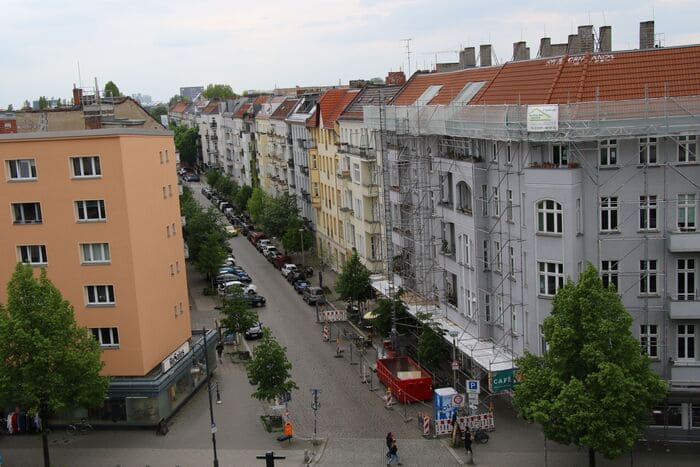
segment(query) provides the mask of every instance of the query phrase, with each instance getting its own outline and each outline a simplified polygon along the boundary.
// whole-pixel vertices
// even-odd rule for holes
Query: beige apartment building
[[[127,422],[152,423],[174,411],[194,387],[189,366],[177,365],[191,350],[191,330],[174,144],[171,132],[160,130],[117,128],[111,129],[25,133],[0,135],[0,158],[5,178],[0,193],[0,203],[6,211],[0,226],[0,302],[6,302],[6,286],[17,262],[25,262],[37,268],[46,268],[49,277],[73,306],[78,324],[87,327],[101,345],[105,374],[113,377],[108,410],[110,417]],[[137,395],[116,387],[134,377],[149,387]]]

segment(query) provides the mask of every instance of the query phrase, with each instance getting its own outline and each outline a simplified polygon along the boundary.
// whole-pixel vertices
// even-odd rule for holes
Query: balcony
[[[687,300],[670,300],[670,313],[669,315],[671,319],[676,319],[681,320],[688,319],[693,320],[700,319],[700,301]]]
[[[294,161],[292,159],[288,159],[290,160],[287,160],[287,166],[291,168],[295,167],[294,166]]]
[[[700,252],[700,232],[671,232],[669,236],[668,245],[669,251],[673,253],[687,253]]]
[[[478,163],[483,162],[483,158],[478,156],[471,155],[464,152],[456,151],[447,149],[439,151],[438,156],[440,158],[458,161],[462,161],[474,163]]]
[[[337,172],[337,178],[342,179],[350,179],[350,170],[344,170]]]
[[[309,175],[309,170],[308,166],[300,166],[302,173],[306,174],[304,175]]]

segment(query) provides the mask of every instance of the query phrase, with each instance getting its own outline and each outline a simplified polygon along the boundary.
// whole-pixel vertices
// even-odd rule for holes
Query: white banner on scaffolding
[[[528,132],[535,132],[558,131],[558,105],[527,105],[527,128]]]

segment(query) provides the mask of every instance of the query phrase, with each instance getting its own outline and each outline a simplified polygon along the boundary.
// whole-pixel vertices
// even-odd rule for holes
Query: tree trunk
[[[595,459],[595,451],[594,449],[589,447],[589,452],[588,450],[589,456],[589,467],[595,467],[596,464]]]
[[[45,417],[43,413],[40,413],[41,422],[42,430],[42,443],[44,463],[44,467],[51,467],[49,450],[48,437],[48,417]]]

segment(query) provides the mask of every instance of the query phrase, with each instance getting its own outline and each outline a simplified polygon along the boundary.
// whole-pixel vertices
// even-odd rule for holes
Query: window
[[[109,243],[84,243],[80,245],[82,259],[82,263],[107,263],[111,262]]]
[[[657,260],[640,260],[640,294],[648,295],[657,293]]]
[[[543,325],[539,325],[540,343],[540,350],[541,354],[543,354],[548,350],[548,346],[545,338],[545,334]]]
[[[170,238],[171,234],[170,227],[170,225],[166,225],[166,237],[169,238]]]
[[[465,292],[465,298],[466,316],[473,320],[474,317],[474,305],[472,302],[472,294],[471,290],[467,289]]]
[[[513,221],[513,194],[512,190],[507,190],[507,220],[511,222]]]
[[[83,200],[75,202],[78,220],[83,221],[106,220],[106,212],[103,200]]]
[[[495,263],[494,270],[498,272],[501,272],[502,268],[501,255],[501,246],[500,242],[496,241],[494,241],[494,255]]]
[[[657,164],[657,138],[647,137],[649,138],[640,138],[639,147],[639,164]]]
[[[549,296],[554,296],[558,290],[564,286],[563,263],[538,262],[539,274],[539,291],[540,295]]]
[[[447,303],[452,305],[456,307],[458,306],[457,285],[457,276],[452,273],[448,273],[446,279],[445,290],[445,294]]]
[[[552,150],[552,163],[560,167],[568,165],[568,150],[567,146],[563,145],[553,145]]]
[[[640,341],[642,353],[644,353],[653,359],[658,357],[658,325],[642,324],[640,327]]]
[[[618,260],[601,260],[601,276],[604,287],[609,287],[612,285],[617,289],[619,289],[618,282]]]
[[[562,208],[561,204],[553,200],[541,200],[537,204],[538,226],[538,232],[543,233],[562,233]]]
[[[496,321],[498,325],[503,326],[504,322],[503,301],[503,297],[500,295],[496,295],[495,299],[496,305]]]
[[[695,359],[695,333],[694,329],[695,325],[687,324],[679,324],[677,327],[677,355],[678,359]]]
[[[491,313],[491,308],[490,301],[491,295],[485,292],[484,297],[484,301],[485,321],[487,322],[491,322],[492,318]]]
[[[98,341],[101,347],[118,347],[119,343],[118,328],[115,327],[111,328],[90,328],[94,338]]]
[[[695,259],[677,259],[677,300],[682,301],[691,301],[695,300]]]
[[[169,161],[169,153],[167,149],[165,151],[165,162],[168,163]]]
[[[470,251],[469,236],[465,234],[465,235],[462,236],[463,240],[463,263],[466,265],[470,265],[471,259]]]
[[[512,164],[512,148],[510,144],[507,144],[506,147],[506,164]]]
[[[91,285],[85,287],[87,298],[87,305],[111,305],[115,303],[113,285]]]
[[[487,185],[483,185],[481,186],[482,202],[482,216],[486,217],[487,215],[488,217],[488,189]]]
[[[499,196],[498,191],[498,187],[492,187],[493,193],[492,203],[493,205],[493,216],[497,217],[500,215]]]
[[[492,148],[492,162],[498,163],[498,147],[497,143],[493,143]]]
[[[12,203],[13,219],[14,224],[38,224],[42,223],[42,216],[40,203],[36,202],[31,203]]]
[[[695,231],[696,225],[696,198],[695,194],[679,194],[677,204],[677,225],[680,231]]]
[[[510,246],[509,249],[509,272],[511,276],[514,276],[515,272],[515,251],[514,247]]]
[[[168,198],[167,197],[167,193],[166,188],[165,186],[162,186],[162,194],[164,199]]]
[[[617,231],[618,227],[618,197],[601,197],[601,231],[608,232],[613,231]]]
[[[472,215],[472,200],[471,191],[468,184],[464,182],[460,182],[457,184],[458,198],[458,210],[464,213]]]
[[[381,239],[379,236],[373,235],[371,236],[370,237],[370,259],[377,260],[375,259],[380,259],[380,243]]]
[[[640,230],[653,230],[657,228],[657,196],[653,195],[639,196],[640,203],[639,222]]]
[[[48,263],[46,249],[45,245],[22,245],[18,247],[18,251],[21,262],[26,263],[32,265],[42,265]]]
[[[19,159],[15,160],[10,160],[6,161],[6,165],[8,177],[9,180],[33,180],[37,178],[35,160],[33,159]]]
[[[683,163],[689,163],[696,162],[697,158],[696,156],[697,152],[696,136],[693,135],[689,136],[678,136],[678,162]]]
[[[168,184],[168,197],[172,197],[172,188],[171,184]]]
[[[577,197],[576,202],[576,228],[577,234],[579,234],[583,233],[583,225],[582,212],[581,199]]]
[[[70,158],[72,170],[72,175],[77,178],[84,177],[96,177],[101,176],[100,156],[87,156],[85,157],[72,157]]]
[[[163,164],[164,162],[163,151],[159,151],[160,163]]]
[[[483,243],[483,268],[485,269],[489,269],[489,244],[488,240],[484,240]]]
[[[617,142],[615,139],[613,139],[600,141],[599,145],[600,163],[601,166],[613,166],[617,165]]]
[[[353,163],[353,182],[358,183],[360,183],[360,165],[357,163]]]

